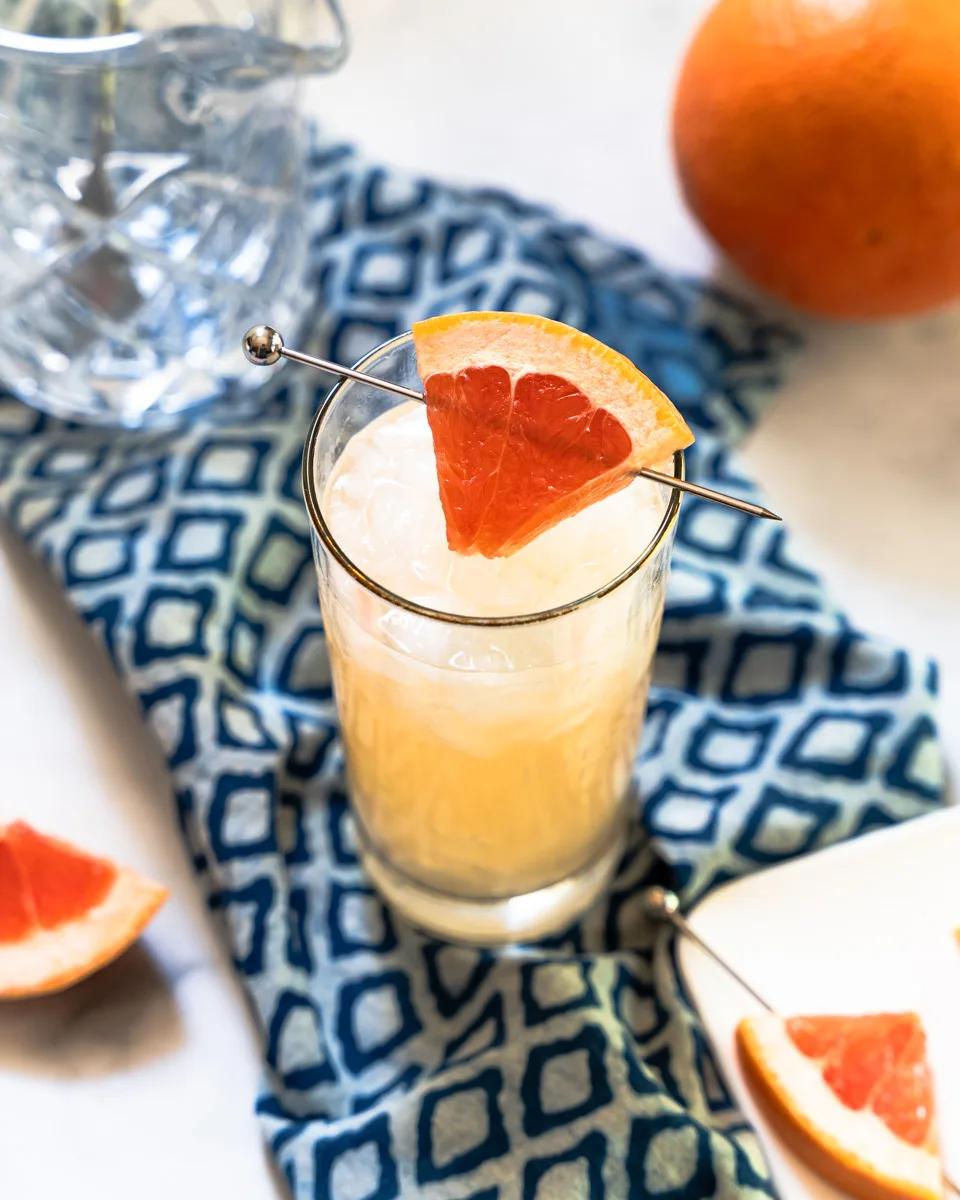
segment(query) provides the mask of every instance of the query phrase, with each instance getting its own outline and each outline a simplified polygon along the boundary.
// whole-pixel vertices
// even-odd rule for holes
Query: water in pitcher
[[[0,340],[5,348],[0,381],[27,402],[67,417],[131,425],[178,412],[220,394],[229,380],[262,384],[242,360],[237,333],[262,314],[292,330],[305,318],[301,272],[308,233],[304,219],[305,124],[297,108],[299,74],[330,68],[339,58],[304,48],[311,39],[304,24],[299,45],[288,44],[281,17],[292,7],[303,15],[318,6],[307,0],[271,0],[247,10],[223,0],[0,0]]]

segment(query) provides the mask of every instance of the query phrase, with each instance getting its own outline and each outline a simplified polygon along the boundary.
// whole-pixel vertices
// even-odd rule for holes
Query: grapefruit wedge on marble
[[[21,820],[0,829],[0,998],[26,997],[62,990],[112,961],[133,943],[168,896],[165,889],[134,872],[37,832]]]
[[[448,544],[454,552],[492,557],[510,555],[556,523],[629,484],[632,469],[662,465],[668,472],[671,454],[692,444],[694,437],[671,401],[625,357],[581,331],[543,317],[517,313],[471,312],[432,318],[415,324],[412,331],[434,445]]]
[[[924,1029],[914,1012],[857,1016],[816,1016],[785,1019],[771,1014],[742,1021],[737,1031],[737,1049],[750,1089],[786,1143],[817,1173],[839,1188],[862,1200],[940,1200],[943,1194],[942,1172],[937,1143],[932,1077],[926,1056]]]

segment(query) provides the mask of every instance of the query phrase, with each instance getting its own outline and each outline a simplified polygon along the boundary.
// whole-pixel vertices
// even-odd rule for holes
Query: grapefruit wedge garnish
[[[633,469],[661,464],[694,441],[693,435],[669,399],[625,357],[580,331],[544,317],[513,313],[475,312],[435,317],[413,325],[413,337],[432,431],[448,544],[454,552],[492,557],[512,554],[551,526],[630,483]]]
[[[24,997],[61,990],[107,964],[130,946],[166,899],[167,890],[128,869],[87,854],[70,845],[38,833],[22,821],[0,828],[0,998]]]
[[[820,1016],[785,1019],[772,1015],[743,1020],[737,1030],[737,1049],[750,1088],[786,1143],[815,1171],[839,1188],[864,1200],[938,1200],[943,1195],[942,1174],[937,1145],[932,1078],[926,1056],[924,1031],[919,1017],[913,1013],[855,1016]]]

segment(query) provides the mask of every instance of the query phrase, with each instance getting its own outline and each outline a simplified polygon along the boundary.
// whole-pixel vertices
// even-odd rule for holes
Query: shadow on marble
[[[66,1079],[105,1075],[128,1070],[173,1053],[185,1041],[185,1031],[171,982],[145,946],[138,944],[93,976],[58,994],[0,1004],[0,1071]]]

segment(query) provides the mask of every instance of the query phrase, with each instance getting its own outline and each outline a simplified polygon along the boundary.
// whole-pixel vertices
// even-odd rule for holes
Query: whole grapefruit
[[[707,16],[688,50],[676,93],[673,119],[674,148],[682,187],[690,207],[726,254],[748,277],[786,301],[824,315],[857,318],[912,313],[940,305],[960,295],[960,0],[720,0]]]

